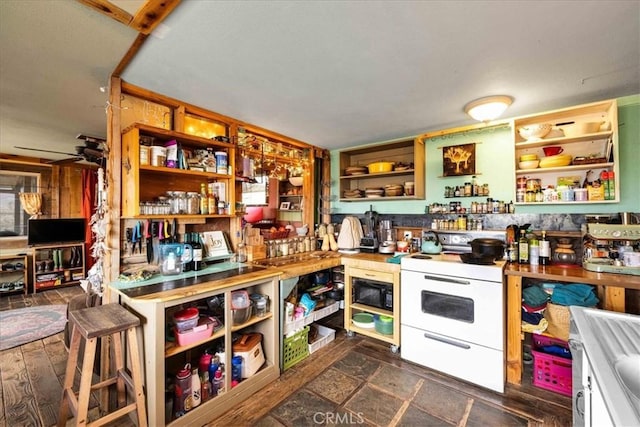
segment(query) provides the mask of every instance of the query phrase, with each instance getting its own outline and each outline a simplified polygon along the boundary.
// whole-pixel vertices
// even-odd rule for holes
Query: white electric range
[[[504,364],[505,334],[505,290],[503,284],[503,269],[505,262],[501,260],[487,265],[468,264],[461,261],[459,254],[447,253],[435,255],[412,254],[401,259],[401,328],[402,358],[499,392],[504,392],[505,371]]]

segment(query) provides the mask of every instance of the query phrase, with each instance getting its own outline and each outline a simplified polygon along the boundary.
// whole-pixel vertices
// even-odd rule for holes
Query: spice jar
[[[200,210],[200,197],[198,193],[196,192],[187,192],[187,213],[192,215],[196,215],[199,214]]]

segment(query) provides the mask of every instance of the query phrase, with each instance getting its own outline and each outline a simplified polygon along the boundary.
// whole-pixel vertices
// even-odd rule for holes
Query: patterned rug
[[[63,331],[67,320],[66,315],[67,305],[48,305],[46,306],[38,306],[4,311],[0,312],[0,350],[5,350],[47,337]]]

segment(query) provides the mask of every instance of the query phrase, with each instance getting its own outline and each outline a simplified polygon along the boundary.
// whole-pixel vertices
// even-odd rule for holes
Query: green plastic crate
[[[304,328],[294,334],[290,337],[285,337],[284,341],[283,362],[284,370],[288,369],[309,356],[308,336],[309,326],[305,326]]]

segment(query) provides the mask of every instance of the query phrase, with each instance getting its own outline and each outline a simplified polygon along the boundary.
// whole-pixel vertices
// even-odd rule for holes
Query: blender
[[[364,236],[360,241],[360,250],[363,252],[373,253],[377,250],[378,246],[377,230],[378,220],[378,213],[373,210],[372,205],[370,205],[370,210],[365,213],[364,218],[366,230]]]
[[[396,241],[394,235],[394,231],[392,227],[392,220],[380,220],[379,235],[379,241],[381,242],[378,248],[379,253],[388,254],[394,254],[396,250]]]

